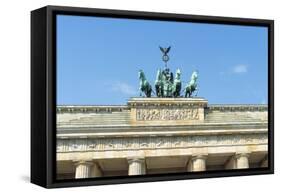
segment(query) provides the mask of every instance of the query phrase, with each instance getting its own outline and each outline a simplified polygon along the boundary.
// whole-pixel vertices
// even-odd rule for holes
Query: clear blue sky
[[[78,105],[105,105],[126,104],[127,99],[134,96],[139,96],[138,87],[139,87],[138,70],[143,69],[150,83],[154,84],[157,68],[163,68],[162,55],[159,46],[166,47],[171,46],[169,67],[174,73],[177,68],[181,68],[183,85],[189,80],[192,72],[196,68],[199,72],[199,89],[198,96],[206,98],[210,104],[256,104],[267,103],[268,99],[267,91],[268,67],[267,27],[257,27],[230,25],[202,24],[194,23],[171,22],[125,19],[103,18],[84,16],[68,16],[58,15],[57,20],[57,104]]]

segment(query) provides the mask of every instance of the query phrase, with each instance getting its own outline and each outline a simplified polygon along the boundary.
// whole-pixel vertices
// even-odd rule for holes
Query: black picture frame
[[[31,182],[38,185],[48,188],[113,184],[175,180],[204,178],[237,176],[265,174],[274,174],[274,21],[270,20],[206,16],[178,14],[116,10],[53,6],[47,6],[31,12]],[[252,26],[264,26],[268,28],[268,101],[268,138],[269,142],[268,153],[269,163],[267,168],[233,170],[225,171],[214,171],[187,173],[166,174],[135,176],[94,178],[74,180],[56,180],[55,176],[56,166],[56,67],[56,14],[95,16],[121,18],[128,18],[152,20],[173,21],[180,21],[201,23],[226,24]]]

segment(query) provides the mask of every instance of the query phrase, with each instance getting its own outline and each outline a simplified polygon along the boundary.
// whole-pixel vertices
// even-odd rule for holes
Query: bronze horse
[[[196,95],[194,96],[197,96],[198,91],[197,82],[198,76],[198,72],[196,71],[194,71],[191,76],[191,78],[190,82],[186,85],[185,90],[185,97],[191,97],[194,91],[195,92],[196,90]]]
[[[139,75],[140,85],[139,83],[140,87],[139,88],[140,92],[140,96],[142,95],[142,91],[144,93],[146,97],[151,97],[152,88],[148,81],[146,79],[144,72],[141,70],[139,70]]]

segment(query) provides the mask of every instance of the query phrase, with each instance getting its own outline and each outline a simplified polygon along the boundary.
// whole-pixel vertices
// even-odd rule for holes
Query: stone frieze
[[[120,138],[112,138],[90,139],[57,139],[57,152],[65,152],[88,151],[97,151],[120,150],[131,150],[154,149],[164,149],[183,148],[198,147],[211,146],[240,145],[263,144],[267,144],[268,142],[267,134],[250,134],[246,135],[237,135],[197,136],[188,136],[166,137],[142,137]]]

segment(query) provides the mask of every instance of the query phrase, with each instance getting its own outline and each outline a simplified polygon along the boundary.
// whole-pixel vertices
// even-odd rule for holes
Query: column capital
[[[250,153],[246,152],[242,152],[244,153],[236,153],[235,157],[236,161],[236,168],[239,169],[249,168],[249,159]]]
[[[127,159],[129,167],[128,170],[128,175],[141,175],[146,174],[146,167],[145,158],[143,157],[131,157],[127,158]]]
[[[129,164],[133,162],[144,163],[145,163],[145,157],[128,157],[127,160]]]
[[[208,154],[194,154],[191,156],[191,160],[198,159],[207,159]]]
[[[250,152],[245,152],[241,153],[237,153],[233,156],[237,159],[241,157],[247,157],[247,159],[250,155]]]
[[[81,160],[82,161],[78,161],[74,162],[76,170],[75,168],[75,178],[88,178],[90,177],[90,173],[92,166],[93,163],[89,161],[85,161]]]
[[[187,164],[187,170],[190,171],[194,172],[195,171],[205,171],[206,169],[206,164],[207,154],[201,153],[197,153],[199,154],[195,154],[191,156],[191,158]]]
[[[93,161],[85,160],[74,160],[73,162],[75,166],[82,165],[92,166],[93,165]]]

